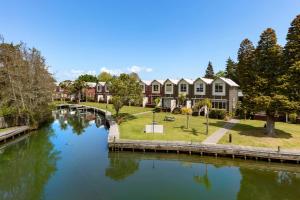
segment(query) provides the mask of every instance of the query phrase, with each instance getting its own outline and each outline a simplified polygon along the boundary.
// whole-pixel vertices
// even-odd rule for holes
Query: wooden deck
[[[5,142],[13,139],[14,139],[23,135],[29,132],[30,129],[29,126],[18,126],[20,127],[15,127],[6,131],[0,133],[0,143],[7,143]]]
[[[172,152],[177,154],[182,153],[202,155],[206,155],[218,157],[226,157],[247,159],[262,160],[270,162],[272,161],[281,162],[295,163],[299,164],[300,160],[300,151],[294,151],[282,150],[278,151],[277,149],[251,147],[231,145],[209,144],[196,143],[182,142],[160,141],[146,141],[124,140],[120,139],[118,140],[109,140],[108,146],[111,151],[121,151],[125,150],[134,151],[140,151],[147,152],[145,151],[158,152],[165,152],[167,153]]]

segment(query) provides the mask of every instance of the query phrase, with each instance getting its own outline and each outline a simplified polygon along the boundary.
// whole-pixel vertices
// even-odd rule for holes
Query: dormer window
[[[187,92],[187,84],[180,84],[180,92]]]
[[[202,83],[198,84],[196,86],[196,92],[204,92],[204,84]]]
[[[215,83],[215,92],[218,93],[223,93],[223,84],[221,83]]]
[[[166,88],[165,91],[168,92],[172,92],[172,84],[166,84]]]
[[[159,90],[159,85],[153,85],[153,91],[158,92]]]

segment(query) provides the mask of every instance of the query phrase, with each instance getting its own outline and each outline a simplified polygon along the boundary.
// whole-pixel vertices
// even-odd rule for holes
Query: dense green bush
[[[209,118],[218,119],[224,119],[226,116],[226,110],[216,109],[214,109],[210,111],[209,114]]]
[[[289,118],[290,122],[295,124],[297,121],[297,114],[295,113],[291,113],[290,115],[289,113]]]

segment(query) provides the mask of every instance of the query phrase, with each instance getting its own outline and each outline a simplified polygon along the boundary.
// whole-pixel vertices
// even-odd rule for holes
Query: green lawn
[[[205,122],[205,118],[201,116],[197,117],[193,116],[190,116],[190,128],[185,130],[186,122],[186,116],[181,114],[177,115],[161,112],[163,113],[155,113],[155,121],[160,125],[164,125],[164,134],[158,133],[144,133],[144,129],[147,124],[151,124],[153,115],[152,113],[149,113],[137,116],[133,116],[125,122],[121,123],[120,127],[120,139],[146,140],[160,140],[183,141],[189,141],[200,142],[204,140],[207,136],[205,133],[206,127]],[[221,120],[209,119],[210,124],[209,129],[209,135],[224,125],[225,121]],[[170,116],[174,116],[176,120],[173,122],[165,121],[163,120],[166,115]]]
[[[134,106],[123,106],[121,110],[120,109],[120,113],[134,114],[144,112],[153,110],[153,108],[146,108]],[[86,102],[82,102],[79,104],[84,105],[91,106],[103,109],[106,109],[106,104],[104,103]],[[111,112],[114,116],[115,112],[115,111],[112,104],[108,104],[107,106],[107,110]]]
[[[274,137],[270,137],[265,134],[264,121],[252,120],[241,120],[241,122],[233,127],[231,131],[226,134],[220,141],[219,143],[224,144],[228,144],[228,134],[231,133],[233,140],[232,144],[239,145],[249,146],[264,147],[269,147],[276,148],[279,146],[283,148],[296,149],[300,149],[300,125],[284,123],[282,122],[276,122],[275,125],[277,135]]]

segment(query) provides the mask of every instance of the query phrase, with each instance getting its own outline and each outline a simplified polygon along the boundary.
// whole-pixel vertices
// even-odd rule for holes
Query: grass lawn
[[[121,124],[119,128],[120,128],[120,139],[147,140],[160,140],[183,141],[188,141],[201,142],[208,136],[205,134],[206,126],[205,124],[206,120],[203,116],[196,117],[194,116],[190,116],[190,128],[185,130],[186,122],[186,115],[180,115],[182,114],[175,115],[168,113],[161,112],[155,114],[155,121],[160,125],[164,125],[164,134],[158,133],[144,133],[145,125],[151,124],[153,115],[152,113],[143,114],[143,115],[134,116]],[[211,124],[209,127],[209,135],[214,132],[225,124],[225,121],[222,120],[208,119]],[[168,121],[164,121],[164,116],[175,116],[175,121],[172,122]]]
[[[241,120],[240,123],[233,127],[231,131],[230,131],[221,139],[219,143],[224,144],[228,144],[228,134],[231,133],[233,141],[231,144],[248,146],[265,147],[277,148],[279,146],[282,148],[296,149],[300,150],[300,125],[283,123],[284,122],[276,122],[275,125],[277,135],[274,137],[270,137],[264,134],[265,130],[264,126],[265,122],[257,120]]]
[[[154,109],[152,108],[146,108],[135,106],[123,106],[121,110],[120,109],[120,113],[134,114],[148,111],[152,111]],[[79,104],[83,105],[96,107],[102,109],[106,109],[106,104],[104,103],[86,102],[82,102]],[[107,110],[111,112],[114,116],[115,112],[115,111],[112,104],[108,104],[107,106]]]

